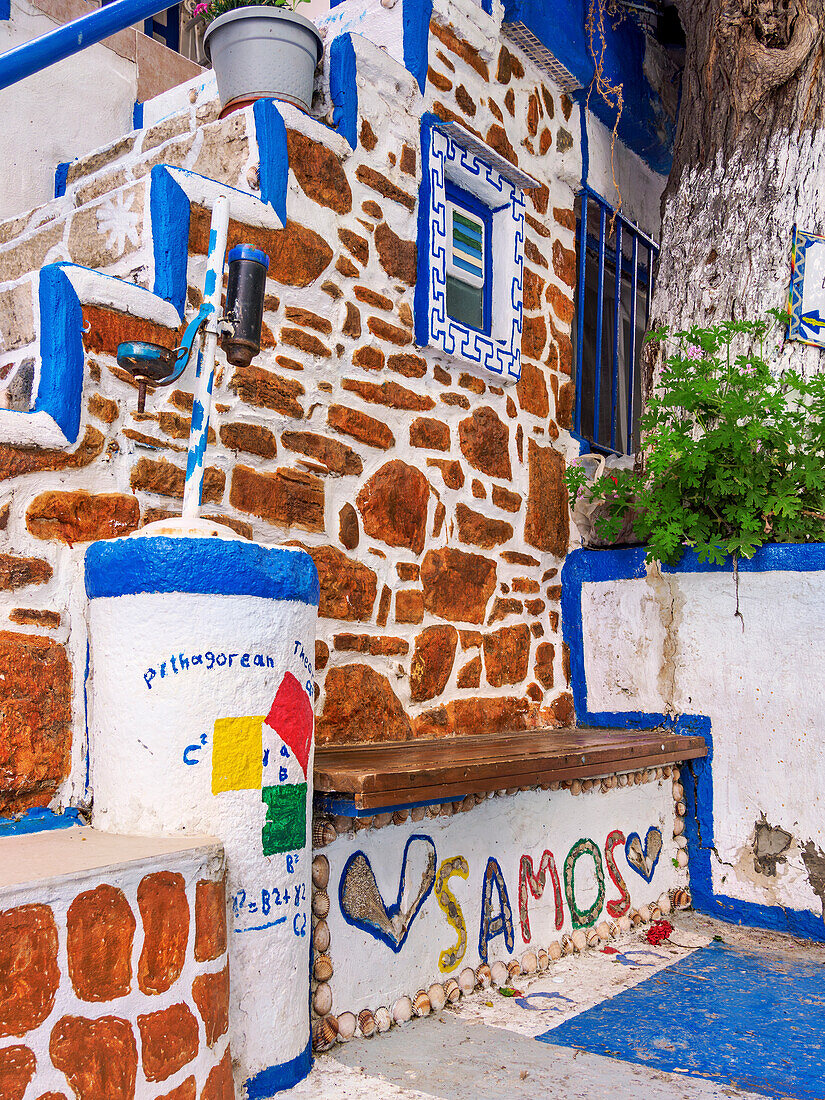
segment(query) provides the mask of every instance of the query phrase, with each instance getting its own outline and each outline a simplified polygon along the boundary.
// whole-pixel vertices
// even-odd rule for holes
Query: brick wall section
[[[570,102],[500,37],[482,11],[452,26],[436,9],[430,37],[430,69],[424,99],[410,92],[410,75],[377,50],[386,78],[361,89],[361,142],[352,153],[336,132],[296,112],[284,111],[292,160],[285,229],[265,231],[231,223],[230,244],[248,240],[271,255],[262,353],[250,368],[230,368],[219,358],[204,513],[265,544],[296,543],[310,550],[322,580],[316,685],[318,742],[405,738],[569,722],[572,718],[565,650],[559,631],[559,571],[569,540],[564,456],[578,451],[567,433],[573,402],[571,327],[575,265],[573,190],[576,123]],[[93,538],[114,536],[176,511],[181,495],[191,400],[186,388],[150,393],[144,415],[136,414],[136,389],[112,357],[124,320],[105,310],[88,311],[87,362],[81,442],[67,453],[0,447],[5,511],[0,514],[0,614],[10,615],[9,645],[34,645],[13,632],[13,611],[44,616],[40,646],[68,654],[73,678],[63,664],[63,709],[36,717],[46,702],[34,698],[24,721],[55,749],[36,786],[14,723],[1,723],[0,758],[10,759],[7,808],[47,799],[66,772],[70,739],[67,706],[80,729],[78,691],[86,651],[69,593],[80,585],[83,548]],[[505,388],[458,360],[413,343],[420,114],[426,109],[457,120],[543,184],[527,194],[522,379]],[[74,261],[144,280],[149,243],[143,236],[147,173],[157,162],[180,165],[249,191],[258,178],[251,109],[216,122],[217,104],[197,104],[137,136],[124,155],[77,165],[66,198],[46,207],[36,231],[0,225],[0,326],[14,329],[10,309],[25,318],[29,273],[58,242]],[[209,214],[193,207],[190,232],[189,309],[198,307]]]
[[[105,882],[79,893],[67,904],[24,904],[0,911],[0,1026],[0,1096],[22,1100],[28,1084],[34,1077],[33,1095],[41,1095],[37,1082],[54,1081],[49,1064],[65,1076],[66,1092],[82,1100],[127,1100],[158,1095],[157,1085],[188,1068],[202,1082],[202,1096],[234,1100],[227,1043],[229,974],[226,952],[226,904],[224,879],[202,879],[186,884],[181,873],[160,871],[144,875],[135,888]],[[150,989],[140,974],[147,949],[153,960],[163,960],[161,979]],[[67,973],[59,947],[61,933],[66,935]],[[170,1095],[190,1096],[187,1082]]]

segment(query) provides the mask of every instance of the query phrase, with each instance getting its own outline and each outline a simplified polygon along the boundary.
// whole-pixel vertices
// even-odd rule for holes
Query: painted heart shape
[[[655,872],[662,850],[662,835],[659,828],[653,826],[648,829],[643,847],[639,833],[631,833],[626,840],[625,852],[628,865],[646,881],[650,883]]]
[[[355,853],[347,860],[339,884],[339,902],[342,915],[349,924],[359,928],[387,944],[395,954],[401,951],[412,924],[433,887],[436,874],[436,850],[433,841],[425,835],[417,834],[409,838],[404,849],[396,901],[390,906],[386,905],[379,889],[368,857],[361,851]]]

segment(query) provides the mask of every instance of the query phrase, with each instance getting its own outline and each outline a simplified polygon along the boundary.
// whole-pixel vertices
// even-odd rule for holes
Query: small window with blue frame
[[[446,267],[446,312],[454,321],[484,333],[490,332],[491,210],[465,191],[446,181],[446,200],[448,253]]]

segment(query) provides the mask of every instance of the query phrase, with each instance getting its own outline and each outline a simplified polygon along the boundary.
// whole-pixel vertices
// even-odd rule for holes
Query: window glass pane
[[[483,288],[471,286],[449,274],[446,277],[446,309],[449,316],[461,324],[479,330],[483,329]]]

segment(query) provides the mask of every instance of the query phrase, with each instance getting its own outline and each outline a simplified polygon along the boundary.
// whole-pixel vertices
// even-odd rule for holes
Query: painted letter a
[[[504,934],[507,953],[512,954],[514,943],[514,936],[512,914],[506,885],[499,865],[495,858],[489,857],[484,875],[479,940],[479,956],[483,963],[488,961],[488,942],[500,935]],[[494,918],[491,911],[492,893],[494,885],[498,894],[499,910]]]

